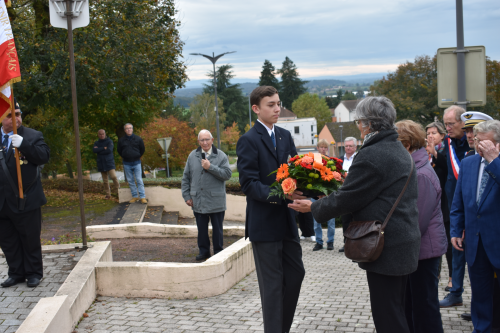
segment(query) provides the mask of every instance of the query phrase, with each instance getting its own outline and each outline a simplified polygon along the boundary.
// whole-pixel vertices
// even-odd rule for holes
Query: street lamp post
[[[217,95],[217,86],[216,77],[215,64],[217,60],[226,54],[234,53],[237,51],[233,51],[231,52],[226,52],[214,57],[214,52],[211,56],[199,53],[190,53],[190,55],[199,55],[204,57],[208,59],[212,62],[213,66],[214,77],[213,80],[215,99],[216,122],[217,136],[217,149],[221,147],[220,141],[219,120],[218,106]]]

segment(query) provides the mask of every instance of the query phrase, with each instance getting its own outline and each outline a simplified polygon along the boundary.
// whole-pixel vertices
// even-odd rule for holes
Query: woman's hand
[[[294,200],[293,203],[289,204],[288,203],[288,207],[302,213],[311,212],[311,208],[312,202],[309,200]]]
[[[427,141],[426,151],[430,154],[437,158],[437,152],[435,148],[436,145],[434,137],[430,136],[428,136],[426,141]]]

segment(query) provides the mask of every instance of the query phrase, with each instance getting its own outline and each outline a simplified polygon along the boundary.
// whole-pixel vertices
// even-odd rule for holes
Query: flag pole
[[[14,148],[15,154],[16,164],[17,174],[18,184],[19,194],[19,198],[22,199],[24,198],[22,179],[20,164],[19,151],[17,147],[15,150]],[[17,134],[17,120],[15,114],[14,95],[14,91],[12,83],[10,86],[11,92],[11,102],[10,100],[11,108],[11,116],[13,127],[13,134]]]

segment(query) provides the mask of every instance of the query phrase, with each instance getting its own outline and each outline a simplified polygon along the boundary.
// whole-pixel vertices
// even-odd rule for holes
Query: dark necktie
[[[483,168],[483,172],[480,185],[479,191],[477,199],[477,204],[479,205],[483,193],[485,189],[487,183],[489,179],[489,174]],[[484,161],[484,168],[486,168],[489,164],[490,163],[485,160]]]
[[[274,132],[272,132],[271,135],[271,139],[273,143],[274,148],[276,149],[276,144]]]
[[[9,135],[5,134],[7,135],[4,135],[4,138],[2,142],[2,147],[3,145],[4,150],[7,150],[8,145]]]

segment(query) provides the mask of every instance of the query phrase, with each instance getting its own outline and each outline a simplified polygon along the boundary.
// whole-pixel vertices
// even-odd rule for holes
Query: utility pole
[[[455,51],[457,54],[457,79],[458,91],[457,89],[458,97],[457,95],[458,100],[456,104],[457,104],[467,111],[466,89],[465,72],[465,53],[469,52],[464,47],[464,37],[463,14],[463,0],[456,0],[456,14],[457,36],[457,50]]]

